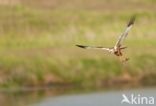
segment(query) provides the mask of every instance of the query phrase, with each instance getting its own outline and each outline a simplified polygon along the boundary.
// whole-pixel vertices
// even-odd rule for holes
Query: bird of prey
[[[119,37],[115,45],[114,46],[114,47],[109,48],[101,47],[89,46],[79,45],[75,45],[81,48],[88,49],[98,49],[102,50],[107,51],[112,54],[117,55],[115,56],[121,57],[123,54],[121,50],[125,49],[126,48],[128,47],[122,46],[122,44],[123,40],[127,37],[128,33],[132,27],[134,23],[135,19],[135,16],[131,17],[131,19],[129,21],[125,30]],[[125,58],[124,61],[128,61],[129,59],[130,58]]]

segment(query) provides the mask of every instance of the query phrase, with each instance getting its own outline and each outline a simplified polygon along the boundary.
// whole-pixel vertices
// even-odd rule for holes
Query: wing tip
[[[86,48],[86,46],[80,45],[75,45],[78,47],[82,48]]]
[[[129,27],[129,26],[133,25],[136,17],[136,15],[133,15],[130,20],[127,26]]]

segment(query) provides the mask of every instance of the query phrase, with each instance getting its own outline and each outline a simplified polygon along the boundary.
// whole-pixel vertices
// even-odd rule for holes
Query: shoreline
[[[37,91],[52,90],[50,89],[57,90],[69,90],[73,88],[81,88],[90,90],[93,89],[124,89],[146,87],[154,87],[156,84],[156,78],[154,81],[152,77],[151,79],[153,80],[151,84],[150,79],[150,77],[147,81],[147,78],[151,76],[151,74],[153,75],[155,74],[151,73],[146,75],[143,75],[139,77],[133,77],[128,74],[129,73],[124,73],[123,75],[117,76],[113,78],[106,79],[99,84],[92,84],[86,85],[82,83],[83,84],[77,83],[59,83],[61,82],[57,83],[57,82],[49,84],[50,85],[45,85],[29,86],[25,86],[19,87],[21,86],[15,87],[5,87],[1,86],[0,89],[0,93],[5,92],[7,93],[12,92],[30,92]],[[156,76],[156,73],[155,75]],[[147,82],[144,82],[145,81]]]

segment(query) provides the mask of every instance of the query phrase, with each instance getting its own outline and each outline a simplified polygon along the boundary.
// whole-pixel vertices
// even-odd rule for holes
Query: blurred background
[[[95,91],[103,89],[131,89],[129,88],[156,86],[156,48],[155,50],[156,43],[155,39],[156,39],[156,0],[0,0],[0,88],[1,92],[0,99],[0,105],[9,106],[13,104],[16,106],[21,106],[33,101],[37,101],[41,98],[54,95],[63,94],[65,90],[72,92],[76,91],[80,92],[89,91]],[[136,21],[133,27],[124,43],[124,45],[128,47],[124,52],[130,59],[127,63],[122,64],[116,57],[102,51],[86,50],[81,49],[75,46],[76,44],[93,45],[109,47],[114,45],[118,37],[124,30],[129,20],[134,15],[136,15]],[[43,89],[50,89],[55,89],[52,91],[43,91]],[[32,90],[40,90],[43,92],[32,92]],[[30,95],[24,91],[31,91]],[[9,99],[11,102],[7,102]],[[16,103],[12,102],[16,101]]]

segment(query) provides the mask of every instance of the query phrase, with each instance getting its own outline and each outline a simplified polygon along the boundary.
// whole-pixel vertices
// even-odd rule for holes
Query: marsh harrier
[[[134,23],[135,19],[135,16],[134,16],[132,17],[131,17],[130,21],[129,21],[125,30],[119,37],[115,45],[114,46],[114,47],[109,48],[101,47],[89,46],[79,45],[75,45],[81,48],[88,49],[98,49],[110,52],[110,53],[115,55],[119,57],[121,57],[123,55],[122,50],[128,47],[122,46],[122,44],[123,40],[127,37],[128,33],[132,27]],[[130,59],[126,58],[125,57],[124,61],[128,61]]]

